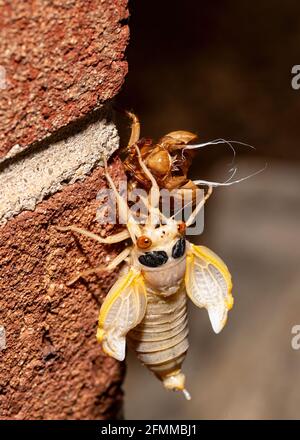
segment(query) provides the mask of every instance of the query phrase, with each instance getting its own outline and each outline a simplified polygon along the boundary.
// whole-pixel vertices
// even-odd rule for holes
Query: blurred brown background
[[[255,146],[256,151],[237,146],[237,162],[240,177],[268,165],[263,173],[237,185],[216,189],[205,210],[205,232],[197,240],[211,248],[225,260],[233,274],[235,303],[226,327],[220,335],[213,334],[206,311],[190,307],[190,349],[183,369],[187,376],[187,387],[191,392],[193,400],[187,403],[182,396],[166,392],[161,385],[130,353],[128,357],[125,410],[125,418],[163,418],[176,419],[195,418],[300,418],[300,352],[291,348],[291,328],[300,322],[300,274],[299,203],[300,169],[299,126],[300,92],[291,88],[291,66],[300,63],[300,5],[298,1],[196,1],[131,1],[131,40],[128,52],[129,73],[118,103],[124,107],[133,110],[141,117],[143,135],[156,138],[172,130],[181,129],[196,131],[202,142],[221,137],[246,142]],[[216,146],[201,150],[193,170],[194,175],[202,179],[226,180],[231,156],[225,146]]]

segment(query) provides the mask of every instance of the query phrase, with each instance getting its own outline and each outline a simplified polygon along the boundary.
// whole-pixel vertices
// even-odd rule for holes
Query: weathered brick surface
[[[111,225],[101,228],[95,219],[97,206],[96,193],[106,183],[96,157],[90,169],[77,177],[83,179],[86,172],[90,173],[85,179],[68,185],[72,176],[63,180],[64,188],[53,195],[53,191],[48,192],[34,210],[21,212],[0,228],[0,326],[4,326],[7,337],[7,346],[3,351],[0,340],[0,419],[104,419],[118,417],[122,406],[122,385],[124,366],[104,355],[95,337],[99,310],[104,297],[118,275],[106,272],[78,281],[73,287],[67,287],[66,282],[76,271],[96,266],[115,256],[120,246],[103,246],[85,238],[56,231],[55,225],[76,224],[103,235],[113,232]],[[26,160],[44,146],[51,156],[55,139],[60,138],[62,152],[67,158],[65,137],[79,132],[78,155],[84,166],[87,162],[82,145],[90,139],[84,131],[92,113],[99,116],[99,124],[107,118],[93,111],[103,105],[106,109],[122,85],[127,69],[124,53],[128,41],[127,0],[80,0],[52,1],[48,0],[12,1],[0,0],[0,72],[6,71],[5,84],[0,77],[0,158],[24,149],[24,154],[2,164],[0,172],[21,160],[26,170]],[[106,138],[111,131],[104,122],[99,137],[99,159],[101,151],[110,152],[117,146],[117,139]],[[116,159],[112,167],[112,173],[116,183],[123,175],[122,164]],[[45,173],[52,170],[46,159]],[[8,178],[4,185],[12,185]],[[97,143],[97,135],[91,140]],[[76,166],[77,157],[72,158]],[[25,199],[27,189],[24,183]]]
[[[86,280],[81,280],[71,287],[67,287],[66,283],[78,270],[93,267],[106,262],[106,258],[113,258],[120,249],[120,245],[105,246],[81,236],[56,231],[55,225],[76,224],[100,234],[112,233],[112,226],[101,228],[95,219],[97,191],[106,184],[101,169],[97,169],[83,182],[73,184],[38,205],[34,212],[23,212],[0,229],[0,323],[5,327],[7,338],[7,348],[0,352],[0,418],[27,419],[46,419],[113,418],[118,415],[122,401],[121,385],[125,368],[116,361],[104,355],[95,338],[99,308],[107,291],[116,277],[116,273],[104,272],[100,275],[92,275]],[[123,176],[122,164],[116,160],[112,167],[111,172],[116,182]]]
[[[29,0],[25,2],[16,0],[0,0],[0,64],[6,71],[6,89],[0,89],[0,156],[5,154],[16,144],[25,147],[39,140],[72,122],[76,121],[115,95],[122,85],[127,69],[124,53],[128,39],[128,26],[124,23],[128,15],[127,0],[104,0],[100,1],[88,0]]]

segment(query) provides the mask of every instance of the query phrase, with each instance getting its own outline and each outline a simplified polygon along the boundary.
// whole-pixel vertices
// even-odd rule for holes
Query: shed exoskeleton
[[[112,269],[123,263],[119,278],[110,290],[100,310],[97,338],[106,354],[122,362],[126,354],[126,340],[135,351],[139,359],[162,381],[165,388],[184,392],[185,398],[190,399],[190,395],[185,388],[185,377],[181,370],[181,366],[188,348],[188,326],[186,304],[189,297],[196,306],[206,308],[214,331],[218,334],[225,325],[228,312],[233,304],[231,276],[224,262],[215,254],[206,247],[194,245],[186,239],[185,228],[193,224],[197,214],[211,194],[211,187],[203,199],[195,208],[185,223],[176,221],[174,217],[167,218],[159,211],[159,187],[156,180],[142,159],[138,146],[135,146],[140,167],[152,184],[146,202],[149,214],[142,225],[137,222],[126,202],[118,192],[110,175],[105,161],[105,174],[108,182],[115,194],[121,216],[127,219],[126,230],[114,236],[103,238],[75,226],[58,228],[63,231],[71,230],[93,238],[102,243],[116,243],[131,238],[132,244],[124,249],[105,269]],[[87,274],[98,269],[92,269],[79,275]]]

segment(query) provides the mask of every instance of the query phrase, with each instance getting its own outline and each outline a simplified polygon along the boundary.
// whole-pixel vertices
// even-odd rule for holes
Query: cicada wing
[[[231,276],[226,265],[214,252],[203,246],[198,246],[191,244],[190,251],[187,256],[187,262],[185,280],[187,294],[197,307],[204,307],[207,309],[212,326],[215,333],[219,333],[223,328],[226,323],[228,311],[233,307],[233,298],[231,294],[232,286]]]
[[[126,334],[133,328],[140,323],[146,313],[147,299],[145,286],[142,275],[131,268],[127,273],[122,275],[117,282],[113,285],[105,299],[100,310],[99,320],[97,334],[97,340],[102,343],[103,350],[109,355],[120,361],[124,360],[125,356],[126,340]]]

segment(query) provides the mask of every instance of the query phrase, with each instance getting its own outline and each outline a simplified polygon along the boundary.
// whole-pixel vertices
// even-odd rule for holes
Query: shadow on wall
[[[300,26],[300,5],[297,1],[271,2],[266,1],[239,3],[232,0],[209,2],[154,2],[131,2],[131,42],[128,52],[129,74],[118,103],[124,107],[135,110],[141,118],[143,135],[156,138],[172,130],[183,129],[197,132],[201,141],[222,138],[239,140],[255,146],[256,150],[237,147],[237,160],[242,176],[269,164],[266,172],[238,185],[216,190],[205,211],[205,232],[197,239],[220,255],[230,267],[234,282],[235,307],[230,313],[228,324],[219,336],[213,334],[205,311],[190,307],[190,349],[184,367],[193,399],[189,404],[182,396],[165,392],[160,384],[130,353],[128,363],[128,373],[125,385],[126,396],[125,417],[129,418],[300,418],[299,393],[300,352],[291,348],[291,328],[300,322],[299,279],[299,203],[300,163],[298,110],[300,93],[291,88],[291,67],[297,63]],[[225,180],[231,158],[224,146],[201,150],[193,167],[193,174],[202,179]]]

